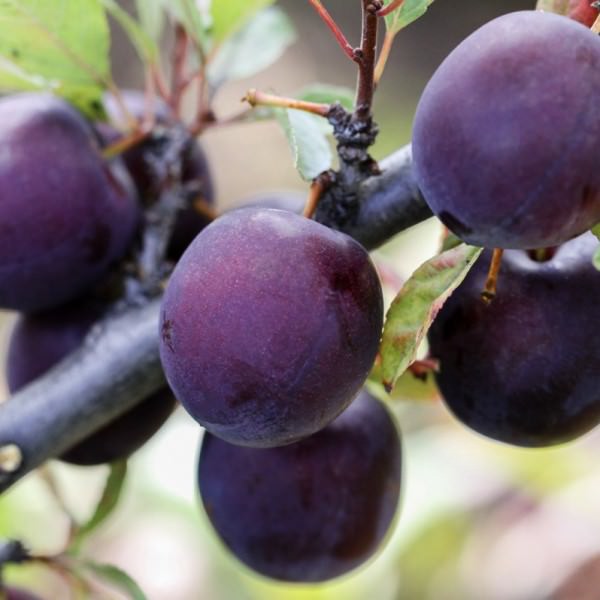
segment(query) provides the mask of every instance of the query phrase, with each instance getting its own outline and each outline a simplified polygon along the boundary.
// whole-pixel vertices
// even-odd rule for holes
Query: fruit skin
[[[300,582],[319,582],[341,575],[360,565],[374,554],[386,536],[398,507],[401,478],[401,442],[394,424],[385,407],[363,391],[345,412],[323,430],[297,443],[283,447],[267,449],[245,448],[229,444],[207,433],[203,442],[199,464],[199,487],[205,509],[218,535],[238,559],[261,574],[277,579]]]
[[[137,145],[123,153],[123,159],[135,183],[141,197],[155,197],[159,194],[158,184],[146,158],[152,151],[153,145],[161,146],[162,142],[160,138],[151,137],[145,142]],[[182,183],[195,183],[203,200],[209,204],[214,204],[215,192],[209,162],[204,151],[198,142],[194,140],[182,159]],[[211,221],[191,207],[182,209],[178,214],[167,250],[167,258],[176,262],[196,236]],[[114,142],[122,135],[116,127],[126,130],[126,123],[121,122],[121,112],[112,95],[105,97],[105,108],[111,124],[98,122],[95,126],[104,146]],[[145,104],[144,93],[134,90],[124,90],[121,95],[129,111],[136,119],[143,119],[145,114]],[[157,125],[172,126],[176,121],[169,107],[158,99],[155,103],[155,116]]]
[[[524,11],[503,15],[485,25],[463,41],[445,60],[430,80],[418,104],[413,133],[413,154],[417,181],[432,211],[456,234],[470,244],[493,248],[537,248],[557,245],[585,231],[600,221],[600,172],[594,159],[600,152],[600,121],[597,117],[597,99],[600,95],[600,40],[584,26],[568,18],[548,13]]]
[[[89,301],[70,305],[44,313],[20,318],[13,330],[9,344],[7,360],[7,379],[10,392],[14,393],[31,381],[38,377],[80,346],[94,323],[102,317],[107,309],[103,304]],[[128,457],[154,435],[172,413],[176,403],[172,394],[167,388],[152,395],[63,454],[60,459],[70,463],[85,466],[101,464]]]
[[[524,251],[507,251],[504,256],[498,282],[498,294],[489,307],[480,300],[490,257],[489,252],[481,257],[467,277],[442,308],[429,332],[430,354],[440,360],[440,370],[436,378],[445,403],[460,421],[481,434],[514,445],[540,447],[569,441],[587,432],[600,422],[600,342],[594,334],[600,326],[600,312],[597,301],[600,290],[600,274],[592,265],[592,256],[598,243],[592,234],[585,234],[560,247],[552,259],[546,262],[534,262]]]
[[[33,594],[28,591],[18,588],[10,587],[6,587],[5,589],[0,591],[0,593],[4,591],[6,595],[6,600],[41,600],[38,596]]]
[[[226,213],[201,232],[180,260],[170,280],[162,303],[160,353],[167,380],[185,409],[210,432],[230,442],[248,446],[267,447],[290,443],[320,430],[338,415],[359,391],[373,363],[377,351],[383,320],[381,285],[366,251],[352,238],[292,213],[274,209],[247,208]]]
[[[0,146],[3,150],[0,161],[0,307],[30,312],[48,308],[74,298],[99,279],[116,259],[121,258],[130,245],[139,221],[137,201],[103,162],[94,144],[91,130],[77,111],[65,102],[48,94],[28,93],[0,98]]]

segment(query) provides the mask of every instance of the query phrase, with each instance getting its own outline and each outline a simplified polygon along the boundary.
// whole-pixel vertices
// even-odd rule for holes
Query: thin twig
[[[355,51],[353,47],[349,42],[337,24],[319,0],[309,0],[310,3],[330,30],[343,51],[351,60],[355,61]]]
[[[381,79],[392,49],[396,34],[390,31],[386,31],[380,53],[375,67],[374,78],[374,85],[377,86]]]
[[[378,11],[377,14],[378,17],[384,17],[386,16],[398,8],[403,4],[404,0],[393,0],[392,2]]]
[[[378,24],[379,20],[376,14],[376,9],[380,6],[372,0],[362,0],[362,31],[360,52],[357,56],[357,61],[359,68],[359,73],[358,77],[355,115],[360,120],[368,120],[371,116],[371,110],[375,86],[374,83],[374,72],[375,66]]]
[[[184,88],[182,82],[186,79],[184,74],[189,45],[189,37],[185,29],[181,24],[176,24],[175,37],[172,60],[171,106],[174,114],[179,117],[182,97]]]
[[[317,103],[304,101],[292,98],[278,96],[258,91],[250,88],[242,100],[248,102],[252,107],[259,106],[266,106],[284,108],[304,111],[321,116],[327,117],[331,109],[331,105],[322,103]]]

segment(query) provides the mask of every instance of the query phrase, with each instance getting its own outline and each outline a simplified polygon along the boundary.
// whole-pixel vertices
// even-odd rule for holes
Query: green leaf
[[[593,264],[596,269],[600,271],[600,246],[595,252],[593,258]]]
[[[56,0],[50,1],[28,0],[0,0],[0,89],[4,91],[47,89],[64,97],[80,108],[84,113],[93,118],[101,114],[101,96],[110,79],[109,55],[110,37],[105,11],[97,0]]]
[[[598,224],[592,228],[591,231],[600,241],[600,224]]]
[[[309,181],[332,166],[332,152],[326,134],[322,131],[319,121],[323,118],[302,111],[283,109],[275,109],[276,118],[284,130],[291,148],[294,159],[294,165],[303,179]]]
[[[482,249],[463,244],[434,257],[419,267],[405,284],[388,310],[380,351],[382,363],[382,378],[387,390],[391,391],[397,380],[415,359],[417,351],[437,313],[445,301],[462,281],[481,253]]]
[[[159,42],[163,31],[165,19],[165,13],[163,7],[164,0],[136,0],[136,9],[142,28],[154,41]]]
[[[422,16],[427,10],[434,0],[405,0],[403,4],[396,10],[385,17],[387,31],[393,34],[398,32]]]
[[[147,600],[146,596],[137,583],[126,573],[120,569],[114,566],[105,564],[101,564],[90,561],[83,561],[79,564],[83,569],[87,570],[100,579],[121,591],[133,600]]]
[[[214,41],[218,44],[239,29],[255,15],[260,10],[273,4],[276,0],[213,0],[211,5],[212,27],[211,33]]]
[[[216,88],[226,81],[250,77],[266,68],[278,60],[283,53],[296,39],[296,33],[292,23],[284,12],[276,7],[270,7],[260,12],[241,29],[229,38],[221,45],[208,69],[208,76],[212,87]]]
[[[113,0],[100,0],[107,11],[121,26],[128,36],[131,42],[135,48],[140,58],[143,62],[156,63],[159,56],[159,50],[153,40],[128,13],[124,10]]]
[[[348,111],[352,111],[354,107],[355,93],[352,89],[341,86],[336,86],[325,84],[316,83],[305,87],[298,92],[295,97],[302,100],[319,103],[330,104],[338,102]]]
[[[73,537],[69,551],[73,554],[77,554],[82,543],[112,512],[117,505],[122,491],[127,471],[127,462],[125,460],[115,462],[110,465],[110,471],[101,497],[92,516],[87,522],[80,526]]]
[[[447,232],[449,233],[444,237],[441,250],[443,252],[459,246],[463,242],[456,235],[451,232]]]

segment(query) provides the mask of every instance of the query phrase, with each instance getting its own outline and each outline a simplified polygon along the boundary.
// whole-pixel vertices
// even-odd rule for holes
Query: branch
[[[422,197],[415,180],[412,168],[412,154],[410,145],[407,145],[380,162],[381,175],[370,177],[360,185],[358,194],[360,207],[357,215],[350,219],[336,212],[317,212],[317,220],[333,228],[344,232],[359,241],[369,250],[376,248],[398,233],[431,217],[432,213]],[[319,208],[335,204],[325,202],[330,191],[325,193],[319,204]]]
[[[0,492],[5,490],[29,472],[50,458],[57,456],[164,386],[165,380],[160,364],[158,348],[158,321],[160,300],[155,300],[140,308],[133,308],[108,318],[93,329],[83,346],[43,376],[21,390],[0,407],[0,452],[4,446],[15,445],[20,449],[22,460],[9,470],[3,470],[0,462]]]
[[[165,385],[158,352],[160,299],[155,299],[144,306],[127,309],[107,318],[94,328],[86,340],[84,346],[37,380],[21,390],[0,407],[0,457],[4,448],[18,448],[21,460],[4,462],[0,459],[0,493],[47,460],[57,456],[132,407]],[[362,200],[357,220],[342,229],[370,248],[376,247],[397,233],[431,216],[416,186],[412,172],[410,147],[406,146],[382,162],[383,174],[366,180],[359,190]]]

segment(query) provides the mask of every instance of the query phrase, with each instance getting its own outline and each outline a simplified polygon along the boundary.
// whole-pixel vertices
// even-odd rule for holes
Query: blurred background
[[[196,485],[196,463],[201,432],[198,426],[179,409],[156,437],[130,460],[130,474],[120,507],[85,547],[87,556],[118,565],[136,579],[151,600],[483,600],[600,599],[600,567],[593,558],[600,553],[600,467],[596,464],[600,435],[594,432],[578,442],[551,450],[517,450],[486,440],[464,429],[447,414],[431,384],[409,379],[389,402],[403,433],[405,469],[402,510],[387,546],[365,568],[330,584],[319,586],[284,586],[256,577],[232,558],[215,538],[201,510]],[[472,31],[495,16],[515,10],[533,8],[534,0],[437,0],[425,16],[399,35],[375,101],[375,113],[381,132],[373,153],[378,160],[409,141],[415,105],[428,78],[450,50]],[[217,189],[218,208],[223,210],[243,203],[246,197],[275,189],[307,190],[293,167],[287,143],[277,124],[253,123],[210,131],[202,140],[211,162]],[[308,83],[319,82],[352,87],[357,75],[307,1],[281,0],[298,31],[298,41],[277,65],[251,80],[228,85],[219,94],[215,107],[220,117],[236,112],[248,87],[290,95]],[[0,538],[19,538],[37,553],[52,553],[63,547],[68,521],[39,476],[33,474],[0,499]],[[375,253],[376,264],[384,271],[405,278],[437,249],[440,231],[433,220],[401,235]],[[49,466],[74,514],[83,519],[92,510],[106,475],[106,468],[75,468],[56,462]],[[71,597],[62,580],[39,567],[12,567],[6,570],[7,582],[25,585],[51,600]],[[116,79],[123,87],[141,86],[143,73],[123,35],[115,28],[113,53]],[[329,0],[324,2],[351,41],[357,41],[360,27],[359,1]],[[4,346],[14,318],[6,312],[1,321]],[[102,589],[99,598],[121,598],[113,589]]]

